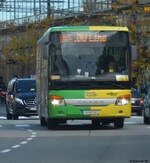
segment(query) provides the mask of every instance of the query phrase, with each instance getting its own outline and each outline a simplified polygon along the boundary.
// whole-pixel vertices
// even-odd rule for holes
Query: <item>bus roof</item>
[[[51,32],[62,31],[80,31],[84,30],[89,31],[125,31],[129,32],[129,31],[127,27],[113,26],[59,26],[57,27],[52,27],[48,30]]]
[[[38,44],[46,42],[49,40],[49,34],[50,32],[65,31],[124,31],[129,32],[129,29],[127,27],[115,26],[58,26],[54,27],[50,27],[38,41]]]

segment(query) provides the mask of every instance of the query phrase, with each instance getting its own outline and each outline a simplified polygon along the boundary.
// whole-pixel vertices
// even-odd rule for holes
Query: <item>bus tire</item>
[[[140,112],[137,112],[137,116],[142,116],[142,111],[138,111]]]
[[[47,128],[50,129],[55,129],[57,124],[55,119],[52,119],[48,118],[47,124]]]
[[[124,124],[124,118],[115,118],[114,121],[114,128],[118,129],[119,128],[123,128]]]
[[[46,124],[45,117],[40,117],[40,125],[42,126],[46,126]]]
[[[100,126],[100,121],[97,119],[92,119],[92,126],[94,127],[96,127]]]

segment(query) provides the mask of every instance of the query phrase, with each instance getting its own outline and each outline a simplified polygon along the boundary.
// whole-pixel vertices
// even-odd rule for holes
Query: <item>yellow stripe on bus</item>
[[[89,30],[91,31],[95,31],[99,30],[102,31],[100,30],[107,31],[127,31],[128,32],[129,31],[127,27],[111,26],[90,26]]]

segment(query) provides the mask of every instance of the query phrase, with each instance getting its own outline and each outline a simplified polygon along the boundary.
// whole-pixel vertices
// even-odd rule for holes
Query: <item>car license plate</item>
[[[35,111],[37,110],[36,107],[31,107],[30,110]]]
[[[97,110],[84,110],[83,113],[83,115],[98,115],[99,113],[99,111]]]
[[[132,101],[130,102],[134,104],[135,102],[136,101]]]

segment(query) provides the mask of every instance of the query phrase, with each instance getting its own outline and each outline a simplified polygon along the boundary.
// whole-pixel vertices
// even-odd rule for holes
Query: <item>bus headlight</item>
[[[60,96],[51,95],[50,97],[51,103],[52,105],[57,106],[64,106],[65,104],[64,98]]]
[[[128,95],[119,96],[117,99],[115,104],[118,106],[123,105],[128,105],[130,101],[130,97],[131,99],[130,94],[126,94]]]

